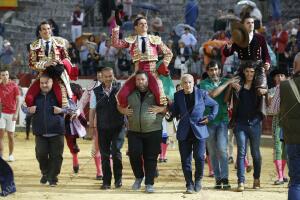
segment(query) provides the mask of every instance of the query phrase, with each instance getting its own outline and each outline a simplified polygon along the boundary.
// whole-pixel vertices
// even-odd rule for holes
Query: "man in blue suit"
[[[171,105],[170,110],[172,116],[179,118],[179,122],[177,130],[177,137],[181,159],[182,168],[186,183],[187,193],[199,192],[202,187],[201,182],[203,174],[205,155],[205,149],[206,138],[208,138],[208,131],[206,125],[207,123],[215,118],[218,112],[218,103],[210,97],[206,91],[194,87],[194,83],[193,76],[189,74],[184,74],[181,79],[181,84],[184,89],[175,93],[174,98],[174,103]],[[195,162],[195,182],[193,182],[192,175],[192,167],[191,163],[192,159],[192,151]],[[203,116],[206,105],[207,106],[212,108],[208,116]]]

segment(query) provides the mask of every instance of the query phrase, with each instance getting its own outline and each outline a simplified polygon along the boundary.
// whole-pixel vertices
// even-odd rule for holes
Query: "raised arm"
[[[119,39],[119,31],[120,27],[118,26],[117,26],[113,29],[112,30],[112,37],[111,35],[112,41],[112,46],[116,48],[127,48],[129,47],[129,43],[123,40]]]
[[[231,42],[229,42],[229,43],[225,45],[222,52],[225,57],[229,57],[230,56],[234,53],[235,49],[235,44],[231,44]]]

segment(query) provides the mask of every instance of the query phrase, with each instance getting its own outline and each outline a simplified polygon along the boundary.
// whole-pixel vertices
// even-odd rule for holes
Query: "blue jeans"
[[[208,126],[209,137],[207,141],[207,143],[209,154],[213,168],[216,180],[227,179],[228,179],[228,160],[227,156],[228,134],[228,125],[226,122],[222,122],[217,125],[213,124]]]
[[[300,200],[300,155],[300,144],[286,144],[286,148],[288,161],[289,173],[290,178],[288,196],[288,200]]]
[[[249,138],[250,144],[251,153],[253,160],[254,169],[254,173],[253,175],[254,179],[258,179],[260,178],[261,168],[261,163],[260,142],[262,129],[261,120],[257,120],[256,122],[250,125],[242,123],[237,123],[235,134],[237,145],[238,150],[237,155],[237,169],[238,183],[244,183],[245,181],[245,167],[244,162],[247,150],[246,151],[247,146],[247,142]]]
[[[194,184],[193,180],[192,179],[192,155],[193,155],[195,162],[195,181],[199,181],[202,179],[203,175],[205,156],[205,151],[206,147],[205,145],[206,141],[205,139],[199,140],[195,138],[191,139],[187,139],[182,141],[178,141],[180,154],[181,158],[182,169],[183,171],[186,183],[186,187],[187,187]]]

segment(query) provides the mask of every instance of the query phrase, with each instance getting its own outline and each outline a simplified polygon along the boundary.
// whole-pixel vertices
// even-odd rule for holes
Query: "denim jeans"
[[[217,125],[213,124],[208,126],[209,137],[207,141],[207,143],[209,154],[213,168],[216,180],[227,179],[228,179],[228,160],[227,155],[228,133],[228,123],[224,122],[222,122]]]
[[[299,168],[300,162],[300,144],[286,144],[286,148],[288,161],[289,173],[290,178],[288,196],[288,200],[300,200],[300,166]]]
[[[250,141],[250,145],[251,153],[253,160],[254,169],[254,173],[253,175],[254,179],[258,179],[260,178],[261,168],[261,161],[260,144],[262,128],[262,124],[261,120],[256,120],[256,122],[249,125],[244,123],[240,123],[238,122],[236,127],[235,134],[237,145],[238,150],[237,153],[237,169],[238,183],[244,183],[245,181],[245,169],[244,160],[245,160],[247,144],[248,140]]]

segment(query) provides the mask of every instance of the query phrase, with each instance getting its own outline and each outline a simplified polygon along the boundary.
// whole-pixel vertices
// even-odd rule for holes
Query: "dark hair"
[[[241,69],[252,68],[256,68],[257,64],[255,62],[249,61],[247,61],[245,62],[240,65]]]
[[[220,67],[216,61],[214,60],[212,60],[207,64],[206,69],[207,70],[210,68],[215,68],[213,67],[217,66],[219,70],[220,68]]]
[[[176,87],[176,91],[177,89],[177,88],[181,86],[181,84],[177,84]]]
[[[102,72],[102,69],[105,67],[101,66],[97,68],[96,69],[96,73]]]
[[[52,79],[52,78],[47,72],[43,72],[41,76],[39,77],[41,78],[45,78]]]
[[[230,13],[234,13],[234,10],[232,9],[228,9],[228,11],[226,12]]]
[[[95,42],[96,39],[94,35],[90,35],[88,38],[89,41],[91,41],[91,37],[92,38],[95,40],[91,42]]]
[[[38,31],[41,31],[41,26],[47,24],[51,27],[51,25],[49,21],[42,21],[38,26]]]
[[[138,25],[139,21],[143,19],[148,20],[144,17],[139,17],[135,19],[133,25],[136,26]]]
[[[241,13],[241,23],[243,24],[244,23],[246,19],[250,18],[254,19],[255,18],[251,16],[249,12],[244,12],[246,13]]]
[[[117,9],[122,10],[123,10],[124,7],[123,4],[119,4],[117,7]]]
[[[8,71],[9,73],[8,67],[0,67],[0,72],[3,72]]]
[[[203,72],[201,76],[201,80],[203,80],[207,78],[208,78],[208,76],[207,72]]]
[[[146,71],[142,70],[138,70],[137,72],[136,70],[135,76],[143,74],[147,77],[148,80],[148,75]]]

